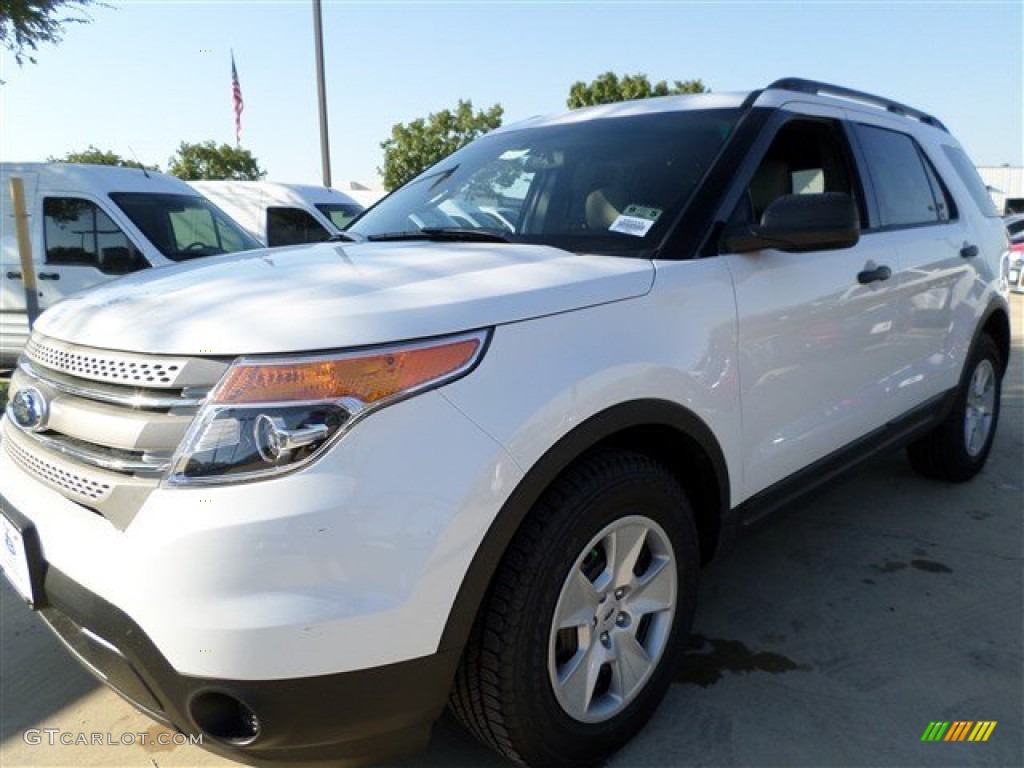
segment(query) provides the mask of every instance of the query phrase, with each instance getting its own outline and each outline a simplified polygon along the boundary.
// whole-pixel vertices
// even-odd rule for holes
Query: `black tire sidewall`
[[[953,410],[950,415],[947,425],[949,446],[953,453],[953,467],[961,474],[970,477],[977,473],[985,463],[994,441],[1001,405],[1001,361],[995,342],[987,335],[982,335],[975,344],[965,369]],[[982,449],[977,455],[971,456],[967,449],[965,430],[965,423],[968,398],[976,370],[986,360],[991,364],[995,378],[995,395],[992,413],[992,421]]]
[[[699,552],[690,509],[679,487],[666,471],[654,465],[643,473],[615,479],[587,489],[587,493],[570,496],[571,502],[546,530],[542,546],[536,550],[528,565],[534,575],[522,602],[527,607],[520,616],[512,646],[512,661],[518,673],[516,690],[509,700],[517,711],[515,720],[537,730],[530,740],[544,753],[527,760],[531,765],[588,764],[609,754],[630,739],[645,723],[665,694],[692,623],[698,582]],[[552,689],[547,664],[550,629],[560,592],[570,570],[594,536],[614,521],[633,515],[644,516],[659,524],[668,536],[677,565],[677,604],[673,624],[662,657],[647,684],[634,701],[615,717],[598,723],[584,723],[571,718],[560,706]]]

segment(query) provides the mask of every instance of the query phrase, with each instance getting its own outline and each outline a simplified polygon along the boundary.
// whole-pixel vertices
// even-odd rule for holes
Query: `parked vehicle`
[[[1004,225],[1009,236],[1013,239],[1019,236],[1024,237],[1024,214],[1012,214],[1003,218]]]
[[[945,481],[964,482],[983,469],[996,431],[1010,336],[1004,229],[970,160],[938,119],[880,96],[789,78],[754,93],[689,95],[599,106],[502,128],[466,146],[367,211],[338,242],[238,255],[125,280],[67,300],[42,315],[11,384],[0,453],[1,559],[10,582],[91,670],[150,715],[245,763],[382,760],[422,748],[446,703],[481,741],[524,766],[595,766],[640,730],[665,693],[687,642],[702,565],[723,554],[748,526],[878,452],[903,444],[916,471]]]
[[[45,309],[70,294],[149,267],[163,266],[204,256],[241,251],[262,247],[222,212],[194,192],[184,181],[157,172],[121,167],[60,163],[0,163],[0,215],[2,239],[0,261],[3,278],[0,299],[0,366],[12,367],[28,336],[26,302],[9,181],[14,176],[23,178],[29,231],[40,309]]]
[[[323,241],[337,234],[365,208],[349,196],[329,187],[260,181],[193,181],[192,186],[228,213],[263,244],[271,247]]]
[[[1009,253],[1010,261],[1008,273],[1008,281],[1011,292],[1024,293],[1024,234],[1020,234],[1016,239],[1011,240]]]

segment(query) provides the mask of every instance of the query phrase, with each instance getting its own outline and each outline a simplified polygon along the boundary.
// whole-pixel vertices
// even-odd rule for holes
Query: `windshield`
[[[136,193],[111,193],[110,196],[136,226],[165,257],[177,261],[206,256],[262,248],[261,244],[249,235],[218,209],[202,197],[176,194]]]
[[[318,210],[329,218],[332,223],[339,229],[343,229],[360,213],[364,210],[363,206],[355,203],[322,203],[314,205]]]
[[[648,253],[657,246],[681,211],[735,124],[736,109],[652,113],[557,124],[496,133],[479,139],[437,164],[368,211],[346,231],[373,240],[443,236],[478,240],[483,233],[493,233],[496,241],[539,243],[579,252],[637,255]]]

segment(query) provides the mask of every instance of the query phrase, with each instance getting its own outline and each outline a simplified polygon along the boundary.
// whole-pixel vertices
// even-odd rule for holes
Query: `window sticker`
[[[617,232],[643,238],[661,215],[662,210],[653,207],[632,204],[627,206],[624,212],[618,216],[609,228],[609,231]]]

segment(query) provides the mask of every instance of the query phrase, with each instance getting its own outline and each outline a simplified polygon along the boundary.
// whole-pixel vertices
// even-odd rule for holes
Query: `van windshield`
[[[110,197],[124,212],[133,223],[165,257],[175,261],[182,261],[199,257],[262,248],[261,244],[245,232],[222,212],[202,197],[176,194],[138,193],[111,193]]]
[[[318,203],[315,206],[319,211],[329,218],[332,223],[340,230],[345,228],[356,216],[364,210],[363,206],[353,203]]]
[[[403,186],[355,221],[345,232],[369,240],[429,239],[540,243],[572,251],[632,256],[650,256],[668,232],[734,128],[739,113],[735,108],[657,112],[575,121],[571,118],[551,124],[499,131],[471,143]]]

